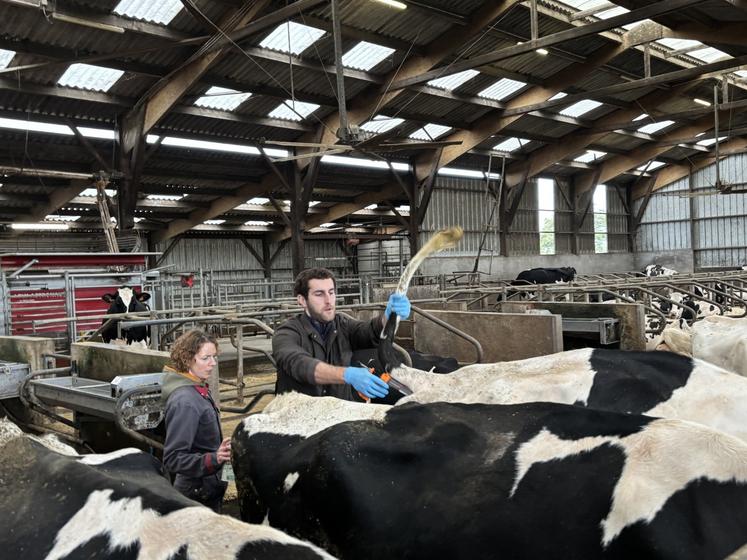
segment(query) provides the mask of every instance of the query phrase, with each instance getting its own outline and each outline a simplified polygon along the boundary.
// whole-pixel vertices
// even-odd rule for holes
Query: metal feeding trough
[[[4,361],[0,360],[0,399],[14,398],[18,397],[20,389],[24,381],[30,372],[30,365],[25,363],[20,363]]]
[[[620,320],[616,318],[572,318],[562,317],[562,329],[564,334],[597,338],[601,345],[608,345],[620,342]]]
[[[28,389],[31,396],[49,406],[59,406],[94,416],[115,421],[123,431],[153,429],[163,420],[164,408],[161,402],[161,385],[162,373],[147,373],[134,375],[118,376],[109,382],[74,376],[34,379],[30,380]]]

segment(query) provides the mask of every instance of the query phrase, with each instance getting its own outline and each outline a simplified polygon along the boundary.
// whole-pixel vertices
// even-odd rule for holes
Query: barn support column
[[[508,244],[511,226],[517,213],[518,207],[522,197],[528,181],[527,173],[524,173],[522,180],[514,189],[509,190],[505,188],[501,189],[500,210],[500,251],[502,256],[509,256],[509,251]]]
[[[635,217],[631,211],[630,219],[630,230],[632,233],[633,238],[637,235],[644,215],[653,192],[653,188],[656,182],[656,176],[639,179],[630,190],[631,192],[642,188],[646,190],[640,207]]]
[[[628,226],[630,224],[630,217],[632,213],[632,201],[630,189],[626,189],[618,184],[614,184],[615,190],[624,208],[628,222]],[[634,252],[634,240],[632,236],[630,228],[628,227],[626,239],[627,237],[628,252]]]
[[[117,224],[120,230],[134,228],[134,215],[137,202],[137,195],[140,183],[140,178],[145,161],[146,146],[144,128],[144,110],[141,109],[138,113],[134,114],[130,126],[120,128],[119,133],[119,171],[124,175],[118,186],[117,207]]]
[[[688,175],[688,190],[690,195],[689,200],[689,218],[691,250],[692,254],[693,269],[692,272],[696,271],[698,267],[697,255],[697,244],[698,246],[696,228],[696,205],[694,193],[695,187],[692,165],[691,163]],[[716,165],[720,165],[717,162]]]

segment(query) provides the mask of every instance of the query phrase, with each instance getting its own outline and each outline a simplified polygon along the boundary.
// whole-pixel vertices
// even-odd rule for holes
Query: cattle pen
[[[423,559],[747,560],[747,1],[733,0],[0,0],[0,512],[0,557],[31,559],[340,560]]]

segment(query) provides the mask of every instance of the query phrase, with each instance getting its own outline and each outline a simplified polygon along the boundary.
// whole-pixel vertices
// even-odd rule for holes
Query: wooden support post
[[[305,267],[305,256],[303,235],[305,228],[305,219],[308,208],[308,202],[304,202],[304,190],[301,181],[300,171],[296,165],[292,165],[293,173],[291,207],[291,244],[293,275],[294,279]]]

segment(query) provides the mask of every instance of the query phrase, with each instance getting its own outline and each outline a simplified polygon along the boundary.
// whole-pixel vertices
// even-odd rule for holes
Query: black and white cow
[[[398,405],[413,401],[421,403],[444,401],[462,403],[509,404],[539,401],[562,403],[609,411],[679,419],[702,423],[747,441],[747,378],[708,362],[669,352],[639,352],[619,350],[584,348],[528,359],[490,364],[472,364],[450,373],[435,375],[401,365],[391,370],[393,378],[411,388],[413,394],[400,400]]]
[[[512,285],[546,284],[562,282],[572,282],[576,274],[576,269],[571,267],[563,267],[561,268],[536,268],[520,272],[517,277],[516,280],[512,281]]]
[[[678,274],[677,270],[670,269],[658,264],[653,264],[651,265],[647,265],[644,270],[644,275],[648,277],[667,276],[672,276]]]
[[[150,294],[146,292],[136,292],[130,287],[124,286],[118,289],[116,293],[106,294],[101,298],[109,304],[106,314],[118,314],[130,312],[137,312],[148,311],[149,307],[145,303],[151,298]],[[150,335],[149,327],[141,326],[122,330],[122,334],[128,344],[134,342],[143,341],[147,341]],[[104,342],[108,343],[117,338],[117,325],[121,319],[114,319],[106,328],[101,331],[101,335]],[[108,320],[103,319],[102,324]]]
[[[12,559],[92,559],[115,558],[119,560],[178,559],[319,560],[333,558],[320,549],[269,527],[245,524],[231,517],[219,515],[184,496],[172,487],[160,470],[160,464],[151,456],[135,449],[125,449],[104,455],[77,455],[71,448],[68,454],[57,453],[26,436],[10,437],[0,452],[1,484],[0,500],[3,522],[0,526],[0,557]]]
[[[721,559],[747,542],[747,443],[700,424],[542,402],[508,405],[436,403],[395,406],[357,404],[328,397],[310,397],[293,393],[277,397],[261,414],[250,416],[237,427],[232,440],[233,460],[244,519],[255,522],[265,519],[273,526],[316,543],[342,558],[360,560],[390,558],[521,559],[627,559],[634,558]]]

